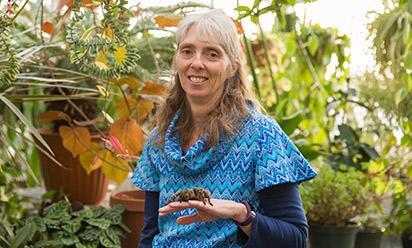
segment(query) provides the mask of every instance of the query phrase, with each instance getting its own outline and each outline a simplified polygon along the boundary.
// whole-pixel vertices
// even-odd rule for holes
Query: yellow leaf
[[[117,65],[121,65],[123,63],[127,56],[126,53],[127,51],[125,47],[118,47],[115,52],[114,54],[115,56],[115,62]]]
[[[134,109],[136,108],[137,102],[136,100],[132,98],[133,97],[129,95],[125,98],[122,98],[117,102],[116,107],[120,118],[122,118],[129,117],[132,112],[133,114]],[[126,100],[129,105],[131,113],[130,114],[126,104]]]
[[[169,27],[174,27],[178,25],[179,21],[177,18],[172,18],[160,15],[154,18],[156,23],[160,28]]]
[[[60,136],[62,137],[63,145],[66,149],[72,153],[73,157],[75,157],[80,154],[86,151],[87,151],[87,149],[91,147],[91,139],[90,134],[88,129],[84,127],[76,127],[74,128],[66,126],[61,126],[59,129]]]
[[[53,121],[60,120],[71,121],[71,117],[64,113],[60,111],[46,111],[36,117],[36,120],[43,124],[47,124]]]
[[[127,177],[130,170],[128,163],[124,160],[120,158],[114,157],[112,153],[108,150],[104,150],[104,151],[100,153],[101,157],[105,160],[102,161],[102,168],[103,172],[109,179],[114,181],[119,184],[121,184]]]
[[[95,2],[92,0],[84,0],[80,3],[82,3],[82,7],[89,9],[93,9],[97,8],[100,4],[100,3]]]
[[[143,94],[152,95],[164,95],[166,92],[166,87],[163,86],[157,83],[150,82],[146,82],[144,87],[141,93]]]
[[[107,65],[108,62],[108,58],[106,56],[104,51],[99,51],[97,56],[95,60],[95,64],[99,69],[103,70],[107,70],[110,68]]]
[[[140,123],[145,119],[154,107],[154,106],[153,102],[146,99],[140,97],[137,102],[137,121]]]
[[[109,92],[106,90],[107,89],[99,85],[98,85],[96,86],[99,91],[103,96],[107,97],[109,96]]]
[[[130,118],[122,118],[113,123],[110,129],[109,135],[114,136],[118,139],[121,144],[125,147],[130,155],[136,155],[142,149],[144,142],[144,137],[141,128],[134,119]]]
[[[137,79],[133,77],[122,77],[120,78],[111,80],[111,82],[116,83],[114,84],[120,85],[127,84],[134,92],[137,91],[139,84]]]
[[[105,36],[106,36],[111,39],[113,39],[113,31],[110,26],[109,26],[105,28],[104,32]]]
[[[92,141],[90,149],[83,153],[79,155],[79,160],[82,166],[87,172],[89,174],[93,171],[101,167],[102,165],[102,160],[96,155],[102,150],[103,150],[99,145],[98,143]]]

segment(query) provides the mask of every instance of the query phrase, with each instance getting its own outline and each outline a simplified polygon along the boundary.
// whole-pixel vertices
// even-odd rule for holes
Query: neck
[[[206,119],[209,113],[211,113],[215,107],[219,99],[218,95],[215,97],[213,97],[209,99],[195,99],[195,100],[187,98],[190,108],[195,127],[199,127],[205,124]]]

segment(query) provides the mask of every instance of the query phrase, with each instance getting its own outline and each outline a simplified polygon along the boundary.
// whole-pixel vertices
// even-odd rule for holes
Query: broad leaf
[[[136,120],[140,123],[145,119],[152,110],[154,107],[154,106],[153,102],[146,99],[140,97],[137,102],[137,107]]]
[[[122,77],[118,79],[115,79],[109,80],[113,83],[117,85],[121,85],[125,84],[129,85],[129,86],[134,92],[137,91],[139,84],[137,79],[133,77]]]
[[[160,15],[154,18],[156,23],[160,28],[170,27],[174,27],[178,25],[179,21],[177,18],[172,18],[161,15]]]
[[[144,142],[143,132],[142,132],[141,128],[134,119],[130,118],[121,118],[113,124],[110,130],[109,134],[116,137],[119,141],[131,155],[135,155],[140,152],[143,146]]]
[[[76,127],[74,128],[66,126],[61,126],[59,129],[60,136],[61,136],[63,141],[63,145],[66,149],[72,153],[73,157],[75,157],[80,154],[87,151],[87,149],[91,147],[91,139],[90,134],[88,129],[83,127]]]
[[[93,142],[91,144],[91,149],[89,149],[85,152],[79,155],[79,160],[82,166],[87,172],[89,174],[93,171],[101,167],[102,165],[102,160],[98,158],[97,154],[101,151],[104,150],[97,143]]]
[[[152,95],[164,95],[166,92],[166,87],[163,86],[157,83],[150,82],[146,82],[144,87],[141,93],[143,94]]]
[[[122,158],[114,157],[113,153],[109,151],[106,150],[100,153],[104,160],[103,162],[102,160],[102,168],[103,172],[109,179],[114,181],[119,184],[121,184],[127,178],[129,170],[130,170],[127,161],[123,160]]]
[[[64,113],[60,111],[46,111],[36,117],[36,118],[39,122],[43,124],[47,124],[53,121],[60,120],[71,121],[71,117]]]
[[[129,95],[125,97],[127,98],[122,98],[116,103],[116,107],[120,118],[125,118],[130,116],[130,115],[136,107],[137,101],[130,95]],[[129,105],[130,109],[130,113],[128,107]],[[126,100],[127,102],[127,104],[126,105]]]

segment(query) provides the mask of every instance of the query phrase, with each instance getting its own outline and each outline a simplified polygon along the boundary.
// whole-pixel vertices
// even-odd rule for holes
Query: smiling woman
[[[141,233],[140,247],[276,247],[305,247],[308,228],[301,202],[297,183],[313,178],[316,174],[306,160],[273,119],[259,112],[259,106],[247,86],[244,64],[244,58],[233,21],[220,10],[213,10],[206,13],[188,16],[179,25],[176,36],[178,48],[174,63],[175,81],[165,100],[158,110],[156,127],[151,133],[132,178],[132,182],[145,191],[145,225]],[[177,198],[178,192],[190,192],[194,188],[202,188],[207,194],[208,201],[199,201],[197,197],[188,196]]]

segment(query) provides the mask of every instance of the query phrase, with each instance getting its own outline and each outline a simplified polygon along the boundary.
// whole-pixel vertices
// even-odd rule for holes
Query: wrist
[[[235,211],[235,215],[232,219],[236,221],[237,222],[241,223],[245,221],[248,217],[248,211],[246,205],[242,203],[237,203],[237,211]]]

